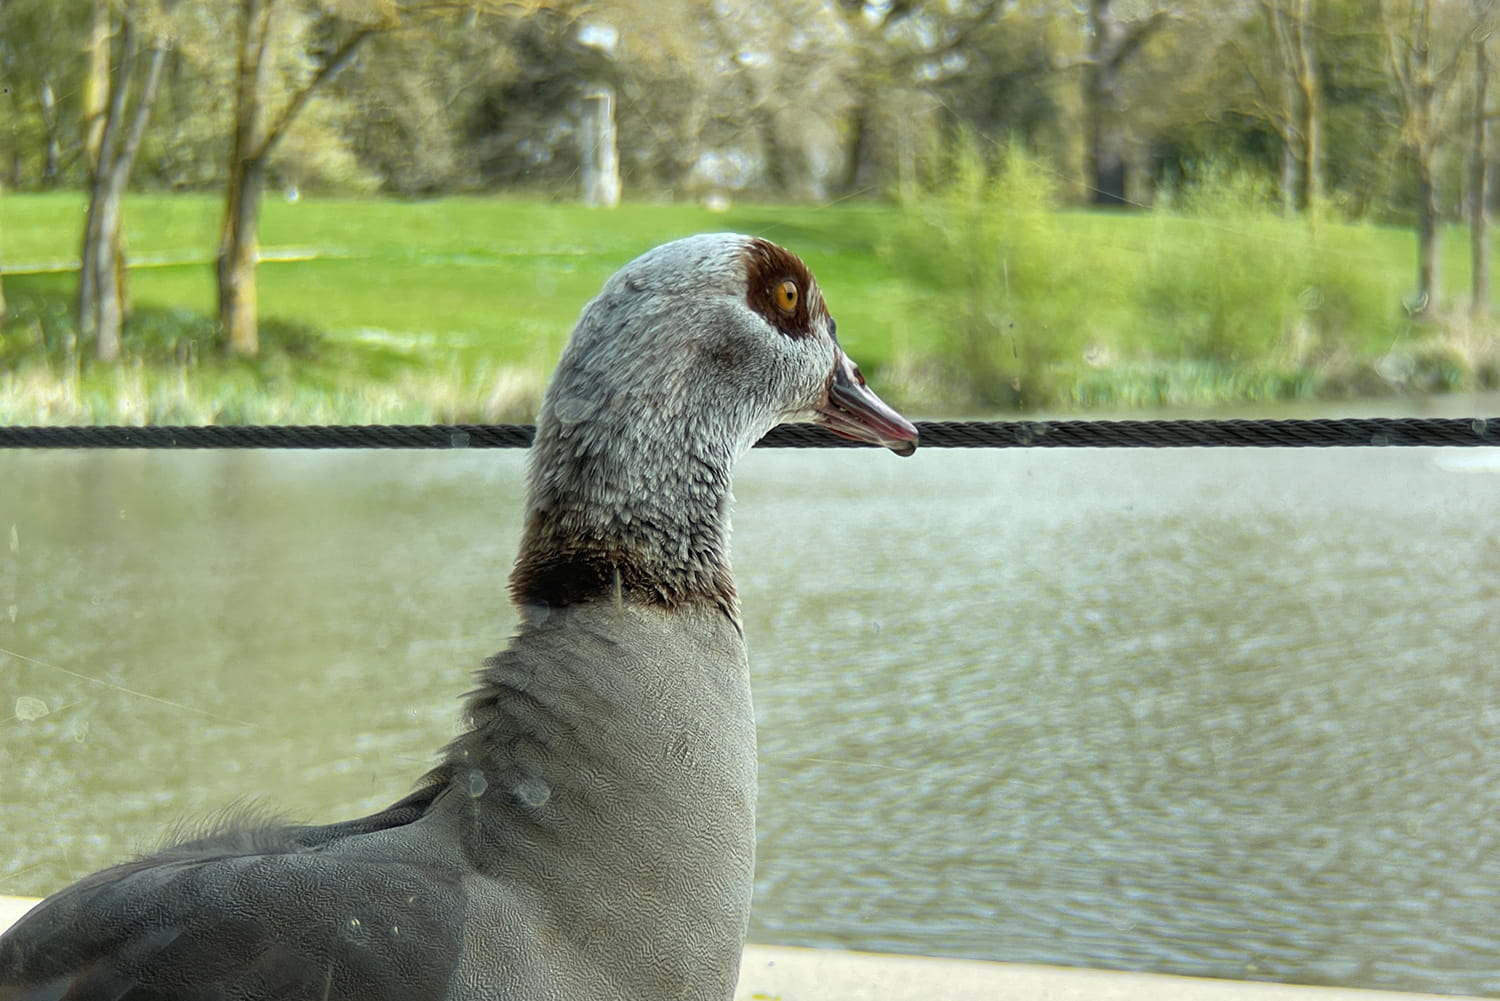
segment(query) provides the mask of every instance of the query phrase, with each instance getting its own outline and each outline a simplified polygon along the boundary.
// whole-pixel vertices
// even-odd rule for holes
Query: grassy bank
[[[1494,383],[1495,343],[1488,331],[1411,323],[1400,307],[1414,255],[1410,235],[1390,229],[1328,225],[1317,233],[1236,202],[1191,204],[1145,216],[1053,211],[1035,176],[1003,175],[956,186],[920,206],[737,207],[718,215],[693,206],[631,205],[609,212],[529,201],[459,198],[430,201],[266,201],[259,286],[266,352],[254,363],[221,358],[213,349],[211,261],[220,202],[211,196],[136,195],[125,209],[133,304],[124,365],[93,366],[70,323],[71,268],[85,203],[75,194],[0,197],[0,260],[12,316],[0,330],[0,420],[8,423],[409,422],[526,419],[580,307],[621,263],[656,243],[687,233],[729,229],[765,235],[799,251],[819,275],[847,346],[888,397],[923,415],[1035,407],[1076,408],[1464,388]],[[1466,273],[1461,240],[1447,240],[1450,281]]]

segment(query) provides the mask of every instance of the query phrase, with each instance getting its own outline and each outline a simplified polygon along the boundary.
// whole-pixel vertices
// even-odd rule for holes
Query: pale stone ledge
[[[752,945],[746,946],[736,1001],[1399,1001],[1440,1000],[1434,995],[1298,986],[1084,969]],[[1453,996],[1444,996],[1440,1001],[1461,1001]]]

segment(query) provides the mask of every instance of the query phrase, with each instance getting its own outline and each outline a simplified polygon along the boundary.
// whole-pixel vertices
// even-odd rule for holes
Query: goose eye
[[[800,291],[795,281],[788,279],[783,281],[775,288],[775,303],[782,312],[789,314],[795,312],[799,301]]]

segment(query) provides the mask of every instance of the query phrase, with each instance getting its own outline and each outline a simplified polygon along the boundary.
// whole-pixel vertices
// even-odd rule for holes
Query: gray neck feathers
[[[512,595],[518,605],[557,607],[607,597],[669,606],[708,602],[737,618],[728,546],[732,467],[739,454],[774,420],[757,415],[754,404],[705,381],[701,346],[685,334],[680,344],[640,346],[631,335],[650,325],[668,323],[679,329],[724,322],[711,301],[694,311],[672,297],[657,295],[642,301],[628,282],[615,282],[588,307],[548,389],[532,451],[530,485],[521,550],[511,580]]]
[[[587,418],[571,425],[554,420],[543,425],[534,448],[533,476],[521,549],[512,578],[512,594],[519,605],[563,606],[609,596],[671,606],[704,600],[734,608],[728,541],[731,455],[683,435],[640,438],[630,427]]]

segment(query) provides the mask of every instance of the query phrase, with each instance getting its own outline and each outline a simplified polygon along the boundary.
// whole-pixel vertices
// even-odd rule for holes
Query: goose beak
[[[883,446],[902,456],[911,456],[917,448],[919,434],[914,425],[897,413],[868,388],[858,366],[836,347],[834,369],[822,401],[815,408],[814,420],[841,437]]]

